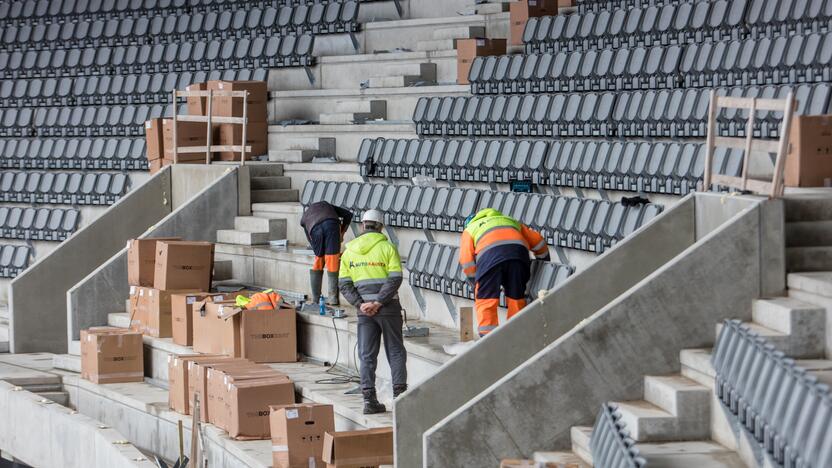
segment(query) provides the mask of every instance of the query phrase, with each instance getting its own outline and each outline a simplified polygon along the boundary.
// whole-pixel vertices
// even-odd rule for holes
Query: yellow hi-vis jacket
[[[368,232],[347,243],[345,251],[341,256],[341,261],[339,275],[339,288],[341,293],[353,306],[358,307],[363,303],[379,301],[382,305],[378,315],[401,314],[401,308],[397,293],[402,281],[402,269],[400,257],[397,248],[382,233]]]

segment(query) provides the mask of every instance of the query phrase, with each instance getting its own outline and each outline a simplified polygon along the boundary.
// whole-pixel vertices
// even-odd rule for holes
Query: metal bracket
[[[434,236],[433,235],[430,230],[426,229],[423,230],[423,231],[427,240],[427,241],[432,243],[435,242]]]
[[[313,74],[312,69],[308,66],[304,66],[304,69],[306,73],[310,85],[315,85],[315,78]]]
[[[357,53],[359,52],[359,48],[360,46],[357,38],[354,32],[350,32],[349,35],[351,41],[355,51]]]
[[[454,323],[458,323],[458,315],[456,306],[453,302],[449,295],[444,293],[440,293],[443,298],[449,313],[454,322]]]
[[[577,187],[573,187],[573,191],[574,190],[577,197],[580,198],[585,198],[585,196],[582,189],[581,189]]]
[[[555,246],[554,248],[555,252],[559,259],[561,264],[563,264],[568,265],[569,263],[567,256],[565,253],[563,248],[559,246]]]
[[[421,316],[424,316],[426,309],[426,303],[423,295],[419,288],[413,285],[408,282],[408,284],[420,309]]]
[[[401,19],[403,16],[403,8],[401,5],[400,0],[394,0],[394,4],[398,14]]]
[[[597,189],[602,200],[607,201],[609,201],[609,196],[606,190],[600,187]]]

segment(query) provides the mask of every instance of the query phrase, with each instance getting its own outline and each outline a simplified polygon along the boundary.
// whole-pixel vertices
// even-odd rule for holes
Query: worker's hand
[[[367,303],[362,303],[360,306],[360,310],[363,315],[370,316],[370,317],[374,315],[377,311],[378,310],[374,307],[374,303],[370,302],[365,302]]]

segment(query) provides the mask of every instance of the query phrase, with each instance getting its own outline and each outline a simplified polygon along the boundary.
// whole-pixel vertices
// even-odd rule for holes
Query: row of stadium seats
[[[0,85],[0,107],[27,107],[117,104],[168,104],[171,100],[171,93],[174,89],[183,90],[187,85],[213,80],[247,80],[266,81],[268,73],[267,69],[246,70],[206,71],[120,75],[100,75],[71,77],[4,80]]]
[[[148,45],[140,45],[76,49],[63,49],[21,52],[0,52],[0,77],[8,79],[103,75],[155,73],[185,71],[205,71],[310,66],[315,62],[312,53],[315,36],[303,35],[265,38],[217,40]]]
[[[650,6],[660,6],[670,4],[676,4],[685,2],[687,0],[576,0],[575,2],[578,12],[584,13],[590,11],[597,11],[621,9],[640,8],[644,8]]]
[[[368,209],[377,209],[385,213],[385,224],[396,227],[461,232],[466,217],[484,208],[494,208],[540,231],[550,245],[597,252],[601,252],[661,213],[663,206],[652,204],[626,206],[619,202],[539,194],[457,188],[314,181],[306,181],[300,200],[304,206],[324,200],[352,211],[357,219]]]
[[[414,241],[408,254],[406,266],[409,273],[409,285],[446,294],[470,299],[474,298],[474,288],[467,280],[459,263],[459,247],[434,242],[420,241]],[[572,266],[546,262],[534,261],[532,265],[531,278],[528,285],[528,292],[531,297],[536,298],[538,291],[552,289],[565,280],[575,271]]]
[[[788,37],[736,40],[696,44],[579,51],[522,55],[481,56],[474,59],[469,75],[472,93],[481,94],[512,94],[672,88],[783,84],[813,82],[828,82],[832,80],[832,33],[797,35]]]
[[[530,18],[525,27],[523,38],[527,52],[552,52],[564,50],[579,50],[692,43],[698,43],[748,37],[756,38],[825,32],[829,31],[829,21],[832,17],[832,0],[720,0],[716,1],[689,1],[683,3],[649,7]]]
[[[571,94],[453,97],[419,98],[412,119],[419,135],[525,136],[598,137],[704,137],[707,132],[707,116],[710,89],[685,89]],[[815,115],[826,113],[830,97],[830,84],[823,83],[814,85],[753,87],[717,88],[717,94],[744,97],[784,98],[793,88],[798,102],[798,114]],[[718,134],[729,136],[745,136],[747,116],[735,109],[726,109],[719,115]],[[754,136],[765,138],[777,138],[782,117],[775,112],[759,112],[754,124]]]
[[[88,170],[147,170],[145,138],[70,138],[0,139],[0,168],[7,169],[65,169]]]
[[[32,255],[32,247],[25,245],[11,245],[5,244],[0,246],[0,277],[9,278],[14,278],[21,272],[28,267],[30,259]]]
[[[106,18],[116,18],[139,17],[151,14],[162,14],[172,16],[197,13],[220,12],[229,10],[304,5],[312,5],[324,2],[320,0],[16,0],[0,2],[0,24],[26,24],[39,21],[56,22],[73,22]],[[328,4],[334,1],[342,2],[347,0],[329,0]]]
[[[63,48],[111,47],[189,41],[200,41],[311,34],[347,33],[357,31],[358,3],[354,1],[321,3],[310,6],[271,8],[264,10],[257,8],[203,14],[159,15],[147,17],[56,23],[40,23],[6,27],[0,37],[0,47],[10,51],[17,50],[45,50]]]
[[[528,180],[538,185],[545,185],[686,195],[701,183],[704,171],[705,145],[698,143],[680,143],[621,141],[472,140],[388,139],[379,138],[363,140],[357,158],[362,176],[388,178],[410,178],[420,175],[442,180],[461,182],[505,183],[516,180]],[[720,148],[715,151],[714,168],[716,172],[731,175],[740,175],[743,151]]]
[[[55,204],[90,205],[111,205],[127,192],[129,185],[129,179],[127,175],[122,173],[82,173],[15,171],[15,172],[0,172],[0,202]]]
[[[77,209],[43,208],[0,207],[0,237],[7,238],[30,240],[62,241],[74,233],[78,225],[80,213]]]
[[[53,136],[57,137],[84,136],[145,136],[144,122],[150,119],[172,115],[172,105],[164,106],[157,104],[152,106],[146,105],[116,105],[61,107],[24,108],[18,109],[12,108],[0,109],[0,137],[16,137]]]

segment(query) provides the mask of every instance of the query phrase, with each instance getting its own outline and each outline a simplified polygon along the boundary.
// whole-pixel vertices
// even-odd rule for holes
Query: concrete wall
[[[66,352],[66,291],[117,251],[124,247],[126,240],[136,236],[170,212],[170,199],[163,194],[169,193],[171,181],[170,170],[165,170],[158,173],[144,184],[131,190],[128,195],[112,206],[93,223],[86,226],[78,231],[47,256],[41,259],[12,281],[9,289],[10,327],[10,345],[12,352],[19,353],[42,351],[61,353]]]
[[[234,218],[238,212],[238,173],[236,168],[221,168],[217,166],[196,166],[178,165],[173,168],[173,180],[198,180],[199,184],[191,187],[195,192],[198,187],[204,187],[172,212],[135,238],[177,236],[187,240],[216,241],[216,230],[232,228]],[[123,246],[112,257],[67,291],[67,331],[69,341],[77,340],[81,329],[106,324],[109,313],[123,310],[129,291],[127,280],[127,248]]]
[[[150,468],[156,466],[131,444],[119,442],[126,439],[121,433],[71,409],[51,402],[44,404],[42,396],[26,391],[17,391],[14,386],[6,382],[0,382],[0,432],[0,450],[4,451],[29,465],[44,468],[100,468],[127,467]]]
[[[710,346],[713,342],[715,322],[727,317],[750,319],[751,300],[764,293],[768,273],[760,269],[766,262],[764,252],[771,247],[760,232],[770,227],[764,220],[782,223],[782,207],[779,202],[761,203],[748,197],[724,211],[717,196],[706,194],[695,198],[696,215],[691,216],[689,201],[676,211],[674,222],[692,227],[691,222],[712,211],[727,214],[734,209],[736,214],[710,233],[695,229],[686,230],[699,235],[696,242],[596,313],[582,318],[576,309],[554,308],[546,301],[534,304],[529,312],[549,310],[568,322],[581,321],[573,328],[424,433],[424,466],[493,466],[502,458],[530,456],[534,451],[567,448],[571,426],[591,424],[599,406],[603,401],[640,399],[643,391],[643,375],[659,375],[679,371],[678,353],[681,349]],[[678,215],[689,215],[686,221]]]

